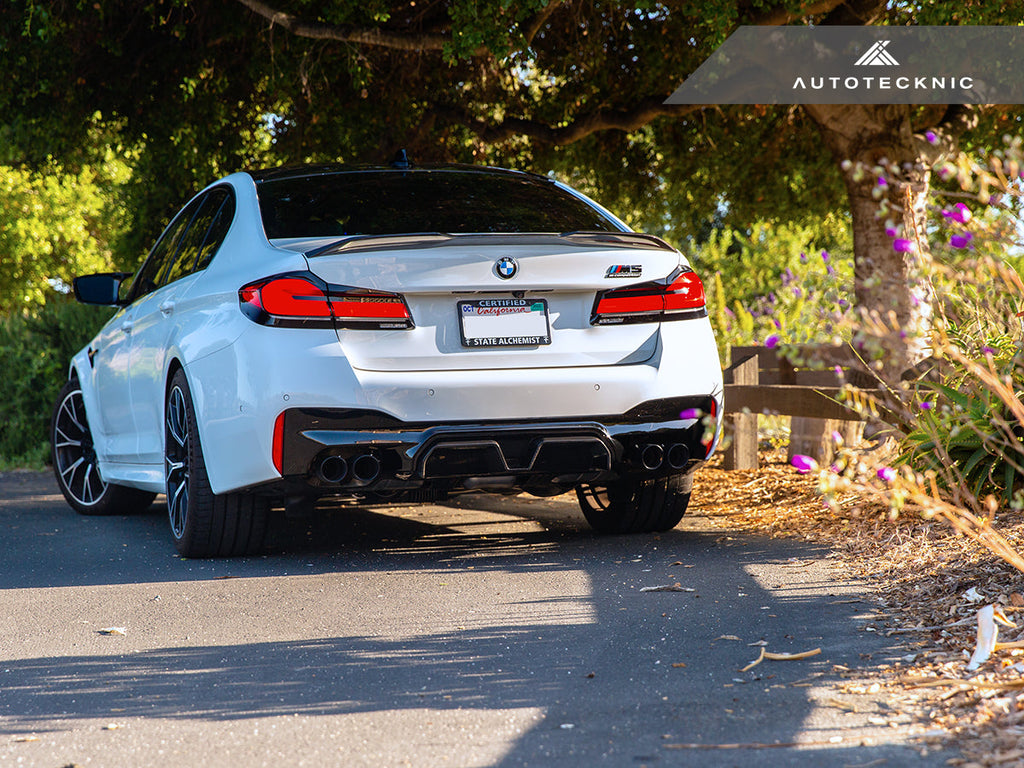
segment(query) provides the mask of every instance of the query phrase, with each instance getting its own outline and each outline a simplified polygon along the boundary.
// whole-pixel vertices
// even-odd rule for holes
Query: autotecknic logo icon
[[[886,40],[874,43],[855,63],[855,66],[898,66],[899,62],[890,54],[885,50],[890,41]]]

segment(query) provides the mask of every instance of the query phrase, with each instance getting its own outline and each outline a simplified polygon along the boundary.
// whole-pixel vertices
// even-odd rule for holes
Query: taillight
[[[688,270],[679,270],[663,282],[652,282],[598,293],[590,322],[596,325],[656,322],[707,316],[703,284],[695,272]]]
[[[278,326],[380,329],[403,329],[415,327],[403,296],[399,294],[342,286],[327,285],[308,272],[277,276],[248,284],[239,290],[239,299],[242,311],[251,319],[261,324]]]
[[[361,323],[370,320],[382,321],[387,320],[407,321],[412,322],[403,297],[397,294],[358,289],[347,289],[336,293],[331,292],[331,305],[338,323]]]

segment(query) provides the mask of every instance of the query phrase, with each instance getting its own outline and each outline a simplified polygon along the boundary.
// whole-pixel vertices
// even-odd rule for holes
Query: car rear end
[[[265,229],[273,247],[304,256],[307,268],[266,276],[240,287],[238,304],[245,315],[267,333],[332,332],[331,344],[318,344],[312,361],[299,343],[293,365],[276,366],[272,388],[292,393],[273,418],[272,462],[280,479],[271,486],[293,496],[330,494],[426,498],[467,490],[525,491],[544,496],[582,487],[608,487],[625,480],[689,476],[713,451],[721,416],[723,380],[700,281],[681,255],[658,238],[632,233],[603,209],[549,179],[510,172],[447,168],[428,170],[325,171],[317,177],[270,176],[256,180]]]

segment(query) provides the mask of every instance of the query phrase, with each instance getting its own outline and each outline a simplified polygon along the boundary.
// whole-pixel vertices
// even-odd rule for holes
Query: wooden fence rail
[[[837,401],[843,382],[848,381],[859,386],[873,386],[876,381],[850,346],[807,345],[787,348],[787,357],[780,357],[774,349],[747,346],[731,348],[731,365],[724,371],[725,387],[725,432],[731,439],[724,453],[724,467],[728,470],[757,468],[758,414],[791,415],[791,436],[788,452],[790,458],[797,454],[811,455],[822,464],[831,461],[834,444],[831,433],[839,432],[847,443],[857,441],[863,428],[862,415]]]

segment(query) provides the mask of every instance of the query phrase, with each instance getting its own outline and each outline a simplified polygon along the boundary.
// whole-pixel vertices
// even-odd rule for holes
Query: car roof
[[[497,176],[511,176],[530,179],[538,182],[557,183],[554,179],[536,173],[488,166],[479,166],[464,164],[434,164],[403,167],[384,165],[364,165],[332,163],[292,165],[251,171],[247,171],[256,183],[329,175],[366,172],[384,172],[402,174],[417,174],[435,172],[458,172]]]

